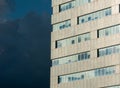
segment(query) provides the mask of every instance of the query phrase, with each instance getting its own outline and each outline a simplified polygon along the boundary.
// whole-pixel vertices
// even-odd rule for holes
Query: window
[[[97,32],[98,36],[97,34],[98,38],[106,36],[109,36],[115,34],[120,33],[120,25],[115,25],[113,26],[101,29],[97,31],[98,33]]]
[[[108,88],[120,88],[120,86],[119,85],[115,85],[110,87],[105,87]]]
[[[81,23],[84,23],[84,19],[83,20],[82,18]]]
[[[92,0],[88,0],[89,4],[91,1]]]
[[[60,65],[63,64],[67,64],[71,63],[85,60],[90,59],[90,52],[88,51],[89,52],[85,52],[74,55],[69,56],[60,58],[53,60],[52,61],[52,66]]]
[[[58,83],[61,83],[62,81],[61,77],[59,75],[58,79]]]
[[[57,48],[58,44],[57,46],[57,41],[55,41],[55,48]]]
[[[75,1],[71,1],[64,4],[60,5],[59,6],[59,12],[61,12],[75,7]]]
[[[53,67],[54,66],[59,64],[59,60],[54,60],[52,63]]]
[[[72,44],[75,44],[75,40],[72,40]]]
[[[53,25],[53,31],[59,30],[63,30],[63,29],[71,27],[71,20],[69,20],[59,23]]]
[[[94,0],[72,0],[74,1],[70,1],[63,4],[59,5],[59,12],[62,12],[73,8],[79,6],[84,5],[84,4],[92,2]]]
[[[78,57],[78,61],[82,60],[81,59],[81,55],[79,53]]]
[[[78,37],[72,37],[71,39],[70,37],[71,43],[71,44],[75,44],[76,42],[76,38]]]
[[[96,76],[109,75],[115,73],[114,68],[112,67],[107,67],[109,68],[104,68],[96,69],[95,72],[95,76]]]
[[[120,45],[114,45],[116,46],[111,46],[106,48],[100,49],[99,48],[97,53],[99,54],[97,54],[98,56],[99,57],[112,54],[116,53],[120,53]]]
[[[88,17],[88,21],[91,21],[91,17]]]
[[[119,5],[119,14],[120,12],[120,3]]]
[[[56,41],[57,44],[55,44],[55,48],[58,48],[70,45],[79,43],[88,41],[89,39],[90,41],[90,33],[86,33],[84,34],[78,35],[74,37],[69,38]]]
[[[106,28],[105,33],[105,35],[108,36],[109,34],[109,32]]]
[[[85,71],[85,72],[77,72],[77,73],[68,74],[68,75],[62,75],[62,76],[58,76],[58,80],[60,80],[60,81],[58,81],[58,83],[72,82],[72,81],[76,81],[76,80],[90,79],[91,78],[99,77],[99,76],[106,76],[106,75],[111,75],[115,73],[115,66],[111,66],[111,67],[104,67],[104,68],[93,69],[95,70]],[[60,80],[61,77],[61,80]],[[61,81],[62,80],[62,81]]]
[[[62,47],[62,42],[60,41],[56,41],[57,45],[56,43],[57,46],[55,47],[59,48]]]
[[[95,12],[82,16],[78,17],[78,21],[77,19],[78,23],[77,21],[78,24],[86,23],[86,22],[94,20],[99,19],[103,17],[111,15],[111,8],[108,8]]]
[[[78,43],[82,42],[81,41],[81,36],[78,36]]]

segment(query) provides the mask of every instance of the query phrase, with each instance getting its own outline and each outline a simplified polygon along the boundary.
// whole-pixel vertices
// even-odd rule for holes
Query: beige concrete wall
[[[51,84],[50,88],[103,88],[104,86],[119,85],[120,85],[120,54],[115,54],[109,55],[102,57],[97,58],[97,49],[100,48],[118,44],[120,44],[120,33],[113,35],[105,37],[99,38],[97,38],[97,30],[114,25],[119,24],[120,24],[120,20],[119,8],[120,0],[95,0],[94,2],[86,4],[82,6],[77,7],[69,10],[64,11],[59,13],[58,9],[60,4],[70,1],[72,0],[52,0],[53,13],[52,18],[52,24],[56,23],[69,19],[71,19],[71,24],[72,26],[63,30],[59,30],[57,31],[51,32],[51,60],[61,57],[67,56],[69,55],[76,54],[81,52],[90,51],[91,58],[87,60],[83,61],[75,62],[73,63],[60,65],[51,67],[51,75],[50,73],[51,79],[50,84]],[[108,66],[112,66],[115,65],[116,67],[117,72],[113,75],[107,76],[98,77],[90,79],[82,80],[66,83],[64,83],[58,84],[58,76],[61,75],[68,74],[76,72],[88,71],[94,69]],[[112,15],[110,16],[104,17],[101,19],[96,20],[89,22],[83,24],[77,25],[77,17],[82,15],[86,14],[99,10],[106,8],[109,8],[107,7],[112,7]],[[78,44],[71,45],[60,48],[55,48],[55,41],[58,40],[74,36],[85,33],[87,32],[90,32],[91,36],[91,40],[90,41],[82,42]]]
[[[69,83],[66,83],[58,85],[59,86],[54,88],[101,88],[105,86],[118,85],[120,85],[120,81],[119,77],[120,79],[120,74],[114,74],[116,75],[108,76],[104,76],[92,79],[78,81]]]
[[[120,14],[116,14],[114,15],[100,19],[93,21],[89,22],[79,25],[76,26],[74,30],[74,28],[66,29],[65,30],[52,32],[52,39],[51,43],[52,43],[51,49],[52,51],[51,55],[51,59],[58,58],[56,57],[61,57],[77,53],[91,50],[97,50],[95,49],[100,48],[113,45],[119,44],[120,42],[118,39],[116,42],[116,38],[120,38],[119,35],[120,35],[119,33],[115,35],[107,36],[108,37],[97,38],[97,30],[107,27],[114,25],[120,24],[120,20],[116,20],[119,19],[120,19]],[[69,37],[70,37],[81,34],[86,33],[86,32],[90,32],[91,34],[91,40],[89,41],[79,43],[81,44],[76,44],[67,46],[60,48],[55,48],[55,41],[58,40],[63,39]],[[80,28],[82,29],[79,29]]]
[[[73,18],[71,19],[78,17],[78,16],[82,16],[82,15],[97,11],[103,9],[110,7],[112,7],[113,12],[112,10],[113,14],[114,14],[118,13],[118,9],[117,11],[118,7],[117,9],[119,2],[120,4],[119,0],[108,0],[110,1],[106,0],[97,0],[95,1],[90,3],[77,7],[76,7],[72,9],[68,10],[58,13],[59,11],[56,11],[54,12],[58,12],[52,15],[52,24],[58,23],[65,20],[69,19]],[[54,10],[56,10],[56,9],[58,10],[60,9],[57,9],[58,8],[60,7],[55,7],[57,8]]]
[[[92,69],[88,68],[84,69],[82,68],[82,72],[83,71],[86,71],[86,69],[89,70],[93,69],[97,67],[100,67],[98,68],[102,67],[114,65],[116,65],[116,68],[117,72],[113,75],[104,76],[96,77],[89,79],[82,80],[76,81],[65,83],[58,84],[58,76],[62,74],[62,75],[71,73],[72,72],[80,72],[81,68],[77,66],[81,66],[81,65],[74,66],[76,64],[69,66],[67,66],[67,72],[66,70],[65,72],[66,68],[65,69],[62,65],[61,69],[60,67],[51,68],[53,69],[51,70],[55,72],[53,73],[57,73],[51,76],[52,83],[50,84],[56,88],[75,88],[79,87],[84,88],[100,88],[106,86],[117,85],[119,84],[120,86],[120,65],[117,64],[119,63],[110,63],[109,61],[109,64],[103,64],[103,66],[95,66],[90,68]],[[96,65],[98,63],[100,65],[102,65],[102,63],[99,63],[97,61]],[[84,65],[82,65],[83,66],[81,67],[85,66],[86,65],[86,66],[87,68],[88,64],[87,66],[86,64]],[[117,62],[116,59],[115,62]],[[89,67],[90,65],[89,63]],[[77,70],[78,69],[80,70]]]
[[[68,64],[61,65],[52,67],[51,68],[52,71],[55,71],[54,74],[50,74],[53,76],[57,75],[58,76],[62,74],[68,74],[72,73],[85,71],[94,69],[104,67],[116,65],[120,65],[120,58],[119,60],[120,55],[118,54],[114,54],[112,55],[108,55],[103,57],[97,58],[92,58],[88,60],[76,62]],[[119,71],[120,73],[120,68]]]

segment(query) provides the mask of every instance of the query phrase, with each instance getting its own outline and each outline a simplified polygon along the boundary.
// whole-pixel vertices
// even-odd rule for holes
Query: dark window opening
[[[57,41],[55,41],[55,48],[59,47],[57,45]]]
[[[78,61],[82,60],[81,59],[81,55],[78,55]]]
[[[61,83],[61,82],[62,78],[61,80],[60,76],[58,76],[58,84]]]
[[[99,29],[97,32],[97,38],[99,38]]]
[[[73,41],[70,43],[75,44],[75,40],[71,40]]]
[[[119,14],[120,12],[120,3],[119,5]]]
[[[79,16],[77,19],[77,24],[79,24]]]
[[[59,5],[59,12],[61,12],[61,7]]]
[[[97,57],[99,57],[99,48],[97,51]]]

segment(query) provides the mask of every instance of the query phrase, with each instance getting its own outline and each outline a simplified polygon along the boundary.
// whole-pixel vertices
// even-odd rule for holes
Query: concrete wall
[[[58,23],[65,20],[71,19],[71,24],[72,26],[68,29],[59,30],[51,32],[51,60],[61,57],[67,56],[73,54],[75,54],[86,51],[90,51],[91,57],[89,60],[82,61],[73,63],[60,65],[51,67],[51,88],[100,88],[106,86],[116,85],[120,85],[120,54],[115,54],[109,55],[102,57],[97,58],[97,49],[100,48],[118,44],[120,44],[120,35],[119,33],[114,35],[109,36],[100,38],[97,38],[97,30],[100,29],[114,25],[119,24],[120,24],[120,20],[119,8],[120,0],[94,0],[93,2],[86,4],[82,6],[76,7],[72,9],[64,11],[59,13],[59,4],[61,4],[72,0],[52,0],[53,11],[52,20],[52,24]],[[107,76],[98,77],[91,79],[77,81],[66,83],[64,83],[58,84],[58,76],[61,75],[68,74],[76,72],[85,71],[93,69],[98,68],[109,66],[113,66],[114,64],[116,67],[117,72],[113,75]],[[110,7],[112,8],[112,15],[110,16],[104,17],[100,19],[89,22],[83,24],[77,25],[77,17],[82,15],[86,14],[103,9],[107,8]],[[91,36],[91,40],[90,41],[82,42],[78,44],[71,45],[59,48],[55,48],[55,41],[58,40],[74,36],[85,33],[87,32],[90,32]]]

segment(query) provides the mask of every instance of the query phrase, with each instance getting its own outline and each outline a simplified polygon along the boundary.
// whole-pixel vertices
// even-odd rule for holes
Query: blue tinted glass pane
[[[91,21],[91,17],[88,17],[88,21]]]
[[[83,20],[82,18],[81,23],[84,23],[84,19]]]

